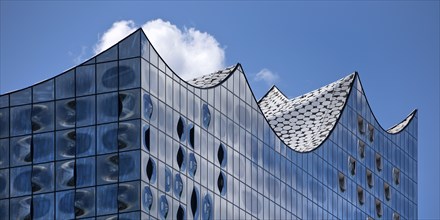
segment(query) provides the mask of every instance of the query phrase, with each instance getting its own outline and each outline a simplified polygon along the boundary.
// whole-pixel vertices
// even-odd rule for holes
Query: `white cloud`
[[[224,50],[213,36],[208,33],[199,31],[194,28],[186,28],[180,29],[175,25],[161,19],[156,19],[145,23],[141,26],[152,44],[168,65],[178,74],[185,79],[190,79],[216,71],[225,67],[225,54]],[[112,27],[105,32],[94,47],[94,52],[98,53],[110,47],[129,34],[133,32],[137,28],[134,22],[130,20],[124,20],[113,23]]]
[[[258,72],[254,78],[255,81],[263,81],[267,83],[269,85],[273,85],[279,78],[278,74],[274,73],[268,69],[264,68]]]

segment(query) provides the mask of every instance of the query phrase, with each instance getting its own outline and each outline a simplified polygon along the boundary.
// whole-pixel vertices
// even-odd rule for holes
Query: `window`
[[[203,200],[202,207],[202,220],[208,220],[212,219],[212,200],[209,194],[206,194]]]
[[[393,220],[400,220],[400,215],[398,213],[394,212],[393,215]]]
[[[165,191],[168,192],[171,190],[172,180],[172,173],[169,167],[166,167],[165,170]]]
[[[348,165],[349,171],[351,175],[355,175],[356,173],[356,161],[353,157],[349,156],[348,161],[349,164]]]
[[[149,186],[146,186],[145,185],[143,194],[144,198],[143,197],[142,202],[145,208],[148,209],[148,212],[151,208],[153,203],[153,196],[151,190]]]
[[[376,153],[375,156],[376,167],[379,172],[381,171],[383,167],[381,155],[378,153]]]
[[[174,191],[176,197],[179,198],[180,198],[183,191],[183,182],[180,176],[180,174],[176,174],[175,176]]]
[[[211,118],[211,114],[208,106],[205,102],[202,107],[202,114],[203,126],[207,129],[208,129],[210,122]]]
[[[153,111],[153,107],[151,99],[149,95],[147,94],[143,94],[143,114],[145,119],[150,119]]]
[[[189,160],[188,171],[191,177],[195,177],[194,176],[197,170],[197,161],[193,153],[190,153],[189,158]]]
[[[220,194],[224,196],[226,193],[226,178],[223,173],[224,172],[220,172],[219,176],[218,177],[217,184]]]
[[[146,170],[148,180],[152,183],[156,182],[155,181],[156,172],[155,169],[156,171],[156,166],[154,160],[150,157],[147,163]]]
[[[364,134],[365,133],[364,122],[363,118],[359,115],[358,116],[358,121],[357,119],[358,123],[358,130],[360,134]]]
[[[382,206],[380,200],[378,199],[375,200],[376,213],[378,217],[381,217],[383,214]]]
[[[180,145],[178,152],[177,151],[177,156],[176,161],[177,159],[177,164],[180,170],[183,171],[185,170],[186,165],[185,161],[185,157],[186,153],[184,148],[181,146]]]
[[[368,168],[366,172],[367,172],[366,176],[367,174],[366,178],[367,176],[367,184],[369,188],[372,188],[374,184],[373,174]]]
[[[179,220],[184,220],[185,218],[185,211],[183,207],[181,206],[183,205],[179,205],[179,207],[176,214],[176,219]]]
[[[364,200],[364,193],[362,187],[358,186],[357,187],[357,191],[358,201],[360,205],[363,205],[365,201]]]
[[[191,147],[194,149],[194,142],[195,138],[194,137],[194,132],[195,132],[194,130],[194,126],[192,125],[190,125],[189,134],[189,140],[188,140]]]
[[[391,198],[391,190],[389,184],[385,183],[384,183],[384,190],[385,198],[388,202]]]
[[[400,170],[396,168],[393,168],[392,174],[394,183],[396,184],[394,185],[399,185],[400,183]]]
[[[163,219],[166,219],[168,214],[169,209],[169,205],[167,199],[165,195],[162,195],[159,200],[160,204],[159,206],[159,210],[160,214]]]
[[[342,193],[343,192],[346,190],[346,183],[344,174],[341,172],[340,171],[338,175],[339,183],[339,187]]]
[[[180,140],[183,141],[185,140],[184,131],[185,127],[185,123],[183,119],[181,118],[183,117],[180,117],[177,125],[177,133]]]
[[[191,203],[190,205],[193,217],[195,220],[198,216],[198,200],[199,200],[198,198],[199,194],[198,190],[194,187],[191,195],[191,199],[190,203]]]
[[[374,127],[370,124],[368,124],[369,137],[369,141],[372,142],[374,141]]]
[[[363,141],[359,140],[358,141],[358,148],[359,156],[361,159],[365,158],[365,143]]]
[[[144,136],[144,143],[145,147],[149,152],[150,150],[150,129],[148,126],[146,129],[145,127]]]
[[[225,152],[225,148],[223,144],[220,144],[219,147],[217,154],[217,156],[220,166],[224,167],[226,163]]]

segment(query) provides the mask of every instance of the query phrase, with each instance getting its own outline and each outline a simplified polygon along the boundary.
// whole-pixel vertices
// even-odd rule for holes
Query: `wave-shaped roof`
[[[238,64],[237,64],[215,72],[213,73],[201,76],[187,81],[190,84],[196,87],[203,88],[207,88],[215,86],[223,81],[237,68]]]
[[[275,132],[282,140],[294,150],[302,152],[307,152],[312,150],[319,146],[327,137],[333,129],[337,121],[348,98],[353,82],[356,74],[352,74],[335,82],[303,95],[292,99],[287,99],[275,86],[259,101],[259,105],[264,115]]]

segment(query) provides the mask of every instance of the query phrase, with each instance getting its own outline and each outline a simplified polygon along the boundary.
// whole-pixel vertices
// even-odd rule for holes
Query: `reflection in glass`
[[[116,213],[118,209],[118,185],[116,184],[111,184],[113,185],[109,185],[99,186],[97,188],[97,213],[98,215],[102,215]]]
[[[95,214],[95,192],[94,188],[83,188],[85,189],[80,189],[76,190],[75,195],[75,201],[74,203],[75,205],[74,210],[75,208],[75,217],[78,218],[94,216]]]
[[[78,96],[94,94],[95,92],[95,65],[89,65],[85,66],[80,66],[76,68],[76,95]]]
[[[140,145],[140,130],[139,125],[140,127],[140,123],[137,119],[133,121],[119,122],[118,137],[118,146],[119,150],[139,149]]]
[[[153,196],[149,186],[145,186],[143,190],[143,195],[142,204],[144,208],[144,211],[149,212],[151,209],[153,202]]]
[[[117,151],[118,147],[118,124],[114,123],[110,124],[107,124],[98,126],[97,131],[97,145],[98,154],[109,153]]]
[[[97,112],[100,112],[97,116],[97,122],[100,123],[104,123],[116,121],[118,118],[118,109],[119,103],[118,99],[118,95],[115,91],[115,93],[110,93],[102,94],[97,96]]]
[[[189,156],[188,173],[189,171],[190,176],[194,178],[195,175],[197,170],[197,161],[193,153],[190,153]]]
[[[124,152],[119,154],[119,181],[128,181],[138,179],[140,178],[140,172],[138,171],[138,167],[140,167],[140,158],[139,156],[140,152],[138,151],[131,151],[129,152]]]
[[[120,120],[126,120],[135,118],[139,118],[140,105],[138,104],[140,103],[139,99],[139,90],[128,90],[130,91],[125,91],[119,92],[118,101],[118,115]]]
[[[140,56],[140,38],[141,32],[139,31],[137,31],[132,34],[119,43],[119,59],[131,58],[132,57]]]
[[[77,128],[76,133],[76,156],[79,157],[83,156],[87,156],[95,154],[95,127],[85,127],[83,128]]]
[[[0,109],[0,138],[8,137],[9,135],[9,109],[7,108],[3,108],[5,109]],[[1,164],[0,166],[1,168]]]
[[[56,128],[59,129],[73,128],[75,126],[76,116],[76,102],[73,98],[69,100],[61,100],[56,102],[56,120],[57,124]]]
[[[56,134],[56,143],[57,159],[68,159],[73,158],[75,157],[76,147],[76,134],[75,130],[65,130],[63,131],[57,131]]]
[[[4,170],[0,170],[0,199],[1,199],[9,197],[9,169],[2,169]]]
[[[11,131],[10,135],[13,136],[23,135],[26,134],[30,134],[32,130],[31,127],[31,120],[29,120],[31,117],[31,105],[28,105],[24,106],[14,107],[10,109],[10,127]]]
[[[143,94],[143,114],[144,118],[148,120],[150,119],[153,112],[153,105],[149,94]]]
[[[30,195],[32,190],[31,185],[31,166],[26,166],[22,167],[12,168],[10,172],[11,177],[10,182],[10,195],[16,197],[14,196]]]
[[[51,194],[45,194],[33,196],[32,207],[32,219],[39,220],[41,220],[52,219],[54,215],[54,205],[55,207],[54,201],[54,197],[53,193],[49,193]]]
[[[9,166],[9,140],[7,139],[0,139],[0,168],[4,168]]]
[[[99,156],[97,159],[97,166],[98,184],[102,184],[113,183],[118,181],[119,171],[119,158],[117,154],[110,154],[112,155],[107,155]]]
[[[77,159],[76,162],[76,174],[75,172],[76,178],[76,186],[78,187],[82,187],[95,185],[95,158],[93,157],[88,157],[90,158],[85,158]]]
[[[11,162],[11,166],[16,166],[28,164],[33,161],[32,160],[32,145],[32,140],[31,136],[20,136],[22,137],[11,138],[11,143],[10,141],[11,149],[11,156],[10,154]]]
[[[202,106],[202,118],[203,126],[207,129],[208,129],[210,122],[211,118],[211,114],[208,106],[205,102]]]
[[[54,190],[54,165],[53,163],[50,163],[46,164],[34,165],[32,169],[32,175],[31,179],[32,191],[34,193],[42,193],[52,191]]]
[[[76,161],[73,160],[69,161],[57,162],[56,169],[56,178],[57,190],[69,189],[70,188],[75,187],[76,183],[75,178],[76,180],[75,173],[75,162]]]
[[[159,207],[160,215],[161,219],[166,219],[168,214],[169,209],[169,205],[167,199],[165,195],[162,195],[159,200]]]
[[[127,183],[123,183],[119,184],[118,191],[118,199],[117,197],[118,203],[118,210],[121,212],[131,211],[139,209],[139,193],[140,195],[139,188],[139,182],[129,182]]]
[[[174,187],[174,192],[176,197],[179,198],[181,197],[183,190],[183,182],[181,176],[180,178],[180,174],[176,174],[175,176]]]
[[[55,78],[56,90],[56,98],[59,99],[69,98],[74,96],[75,94],[75,84],[73,83],[75,79],[75,70],[71,70],[67,72],[62,74]]]
[[[54,99],[54,80],[52,79],[34,86],[33,89],[33,101],[34,103],[38,102],[49,101]]]
[[[140,86],[140,59],[136,58],[132,59],[119,61],[119,88],[122,89],[126,89],[135,88]]]
[[[52,102],[47,102],[49,103],[43,103],[35,104],[32,106],[31,121],[32,131],[36,133],[39,132],[50,131],[54,130],[54,103]]]
[[[27,104],[31,103],[32,98],[31,94],[32,92],[31,88],[27,88],[29,89],[20,90],[10,94],[10,104],[11,106]]]
[[[208,220],[212,219],[212,200],[210,195],[208,194],[206,194],[203,200],[202,207],[202,216],[201,214],[202,220]]]
[[[109,63],[105,63],[97,64],[97,92],[99,93],[113,91],[117,90],[118,86],[118,66],[117,62],[107,62]]]
[[[10,219],[32,219],[31,212],[31,208],[32,198],[29,196],[27,197],[14,198],[10,200],[10,211],[11,209],[10,215]]]
[[[101,53],[96,57],[96,62],[105,62],[115,60],[118,58],[118,44],[115,45]]]
[[[76,126],[85,126],[95,124],[95,96],[89,96],[87,97],[77,98],[76,103]]]
[[[171,190],[172,184],[172,173],[169,167],[165,167],[165,191],[168,192]]]

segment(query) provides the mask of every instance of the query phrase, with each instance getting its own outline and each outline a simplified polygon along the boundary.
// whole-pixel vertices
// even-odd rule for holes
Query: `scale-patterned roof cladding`
[[[336,123],[348,98],[352,84],[355,78],[354,73],[335,82],[313,91],[293,99],[289,99],[282,94],[275,86],[259,101],[259,105],[270,125],[281,140],[293,149],[300,152],[308,152],[318,147],[326,138],[329,135]]]
[[[234,65],[210,74],[209,74],[198,77],[188,81],[187,82],[192,85],[201,88],[207,88],[215,86],[220,83],[224,80],[236,69],[237,65]]]

